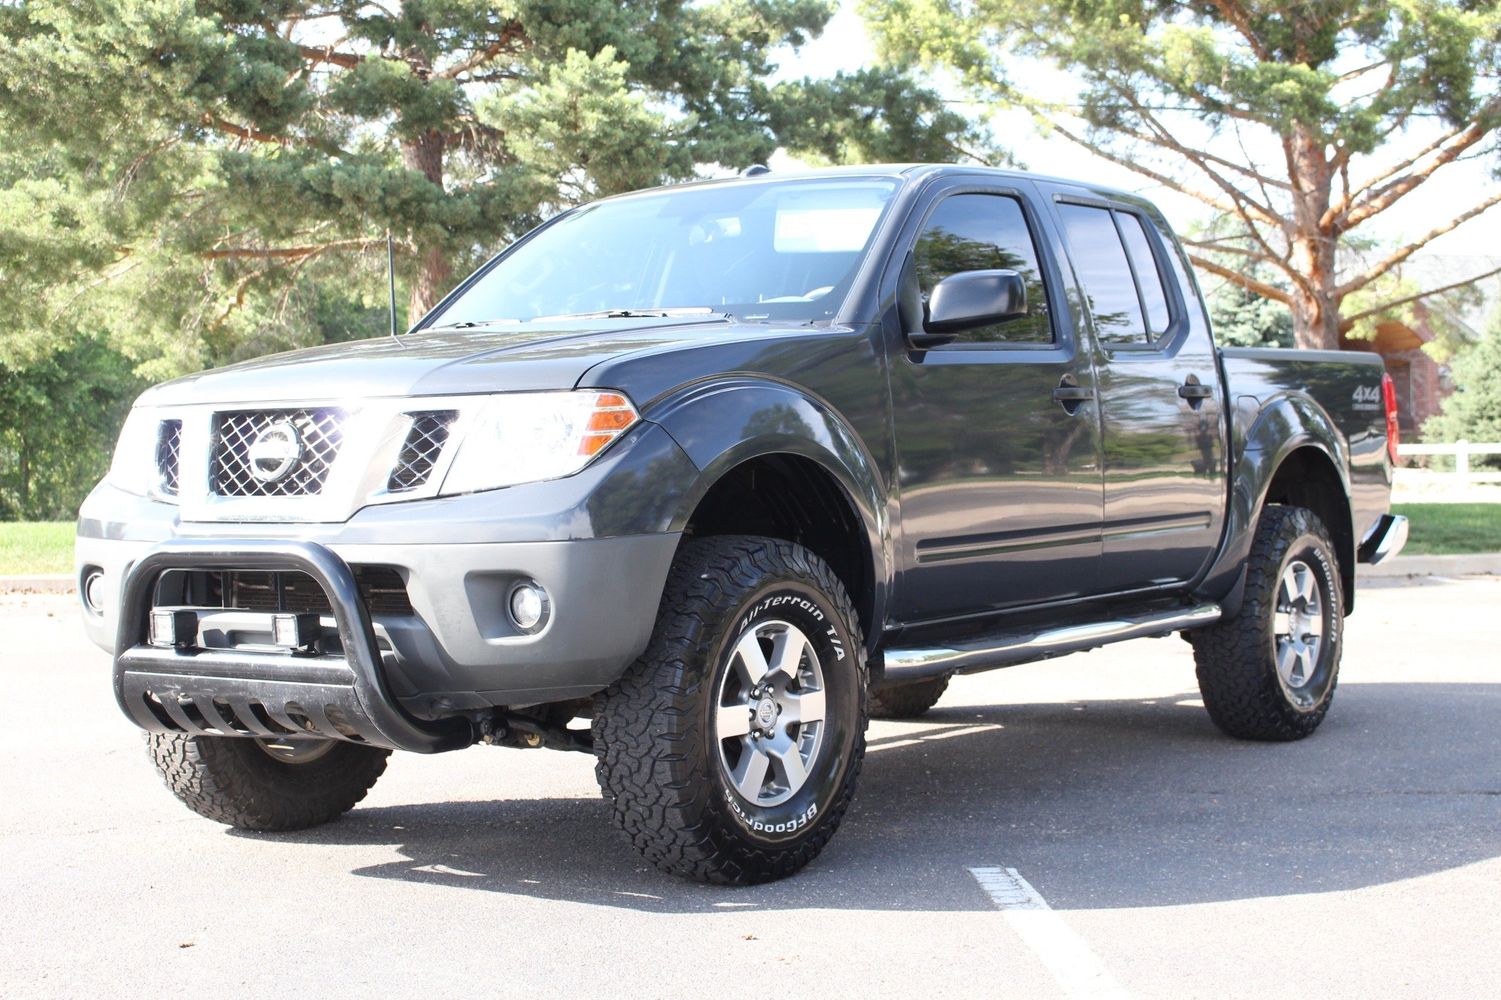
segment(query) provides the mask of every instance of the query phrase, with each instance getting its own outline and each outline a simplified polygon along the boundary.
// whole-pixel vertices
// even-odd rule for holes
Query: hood
[[[177,379],[149,390],[139,401],[145,405],[252,404],[283,401],[422,396],[573,388],[586,371],[601,362],[640,351],[658,350],[676,345],[764,337],[773,332],[762,326],[737,324],[725,318],[653,318],[563,320],[542,326],[495,326],[458,330],[419,331],[396,339],[388,337],[329,345],[283,353]]]

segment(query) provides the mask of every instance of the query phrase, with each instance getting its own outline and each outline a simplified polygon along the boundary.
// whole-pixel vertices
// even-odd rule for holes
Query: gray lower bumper
[[[413,615],[371,617],[374,640],[389,697],[414,719],[434,720],[498,705],[522,705],[584,697],[611,684],[645,648],[653,628],[662,589],[680,537],[675,533],[561,541],[464,543],[406,542],[394,536],[385,544],[340,542],[336,530],[303,527],[285,540],[316,544],[345,566],[394,566],[405,580]],[[125,582],[132,568],[158,548],[170,551],[173,538],[188,538],[171,523],[165,542],[80,535],[75,550],[79,568],[100,567],[105,578],[103,614],[84,613],[85,625],[95,644],[116,653]],[[519,635],[505,611],[506,599],[515,581],[533,579],[549,590],[552,614],[542,632]],[[267,540],[218,536],[210,539],[222,566],[235,567],[237,550],[249,553]]]

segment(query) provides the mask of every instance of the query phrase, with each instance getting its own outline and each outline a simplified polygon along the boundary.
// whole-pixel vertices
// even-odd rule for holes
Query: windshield
[[[832,318],[897,183],[881,179],[724,185],[678,189],[592,204],[562,217],[499,260],[434,320],[437,326],[504,321],[520,322],[583,314],[686,312],[729,313],[743,320],[818,321]]]

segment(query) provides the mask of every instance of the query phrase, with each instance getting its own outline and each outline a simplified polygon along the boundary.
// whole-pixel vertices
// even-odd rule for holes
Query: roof
[[[792,180],[886,177],[910,180],[922,177],[948,175],[983,175],[1003,179],[1039,181],[1072,186],[1116,200],[1139,203],[1145,201],[1140,195],[1078,179],[1062,178],[1046,174],[969,164],[947,164],[898,163],[894,164],[869,164],[812,168],[789,171],[760,170],[753,174],[702,178],[616,195],[621,198],[693,187],[771,183]]]

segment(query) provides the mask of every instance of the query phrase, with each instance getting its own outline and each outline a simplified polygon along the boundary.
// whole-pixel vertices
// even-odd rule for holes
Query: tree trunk
[[[31,505],[31,467],[29,449],[25,436],[21,435],[19,439],[18,462],[20,503],[18,520],[27,520],[32,518]]]
[[[410,292],[407,325],[415,324],[442,296],[448,289],[452,274],[452,270],[446,253],[440,246],[419,247],[419,270]],[[401,145],[402,163],[408,169],[420,172],[430,181],[442,188],[444,180],[444,162],[445,140],[442,134],[430,131]]]
[[[1303,276],[1307,284],[1294,286],[1292,308],[1296,346],[1304,349],[1335,350],[1339,348],[1339,301],[1337,297],[1336,256],[1338,234],[1329,230],[1324,220],[1330,206],[1334,171],[1328,158],[1326,140],[1309,127],[1298,126],[1287,141],[1289,168],[1294,190],[1290,238],[1294,268]]]
[[[1298,348],[1316,350],[1338,350],[1340,346],[1340,319],[1338,303],[1334,301],[1332,294],[1317,296],[1295,293],[1292,305],[1293,329],[1295,344]]]

